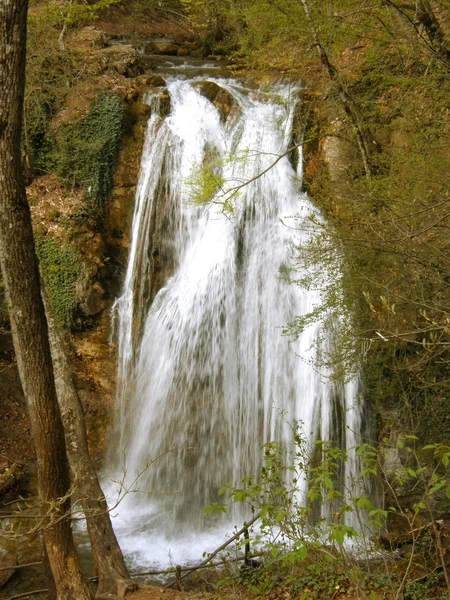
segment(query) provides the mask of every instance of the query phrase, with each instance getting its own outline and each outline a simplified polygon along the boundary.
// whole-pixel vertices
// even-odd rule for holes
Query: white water
[[[280,221],[298,213],[304,219],[315,210],[298,186],[301,173],[295,173],[286,155],[264,175],[242,188],[229,219],[221,213],[221,205],[192,206],[188,181],[206,154],[222,157],[221,172],[229,187],[257,176],[289,147],[295,103],[300,89],[279,85],[267,93],[247,91],[228,81],[217,81],[234,96],[235,107],[224,125],[217,109],[188,82],[176,80],[169,84],[172,110],[166,119],[159,118],[155,101],[148,128],[136,201],[128,269],[123,293],[114,308],[118,345],[118,411],[111,465],[117,479],[126,468],[126,484],[142,492],[128,494],[117,509],[116,529],[125,554],[134,553],[135,563],[164,565],[200,558],[203,551],[216,548],[230,527],[217,525],[210,532],[202,510],[217,498],[217,491],[227,482],[238,484],[242,476],[258,474],[261,463],[261,445],[273,439],[292,447],[292,421],[299,420],[310,439],[336,440],[348,448],[355,444],[354,432],[359,430],[359,414],[356,405],[356,384],[334,386],[297,355],[314,360],[314,342],[323,334],[321,322],[311,326],[293,343],[280,330],[297,315],[305,314],[321,301],[319,292],[303,290],[285,280],[282,273],[289,269],[291,243],[300,244],[311,234],[287,227]],[[148,290],[152,264],[151,216],[162,197],[165,203],[164,251],[171,256],[171,276],[149,306]],[[237,512],[229,518],[239,526],[244,514]],[[132,483],[137,473],[143,471],[136,485]],[[299,221],[290,221],[291,226],[299,228]]]

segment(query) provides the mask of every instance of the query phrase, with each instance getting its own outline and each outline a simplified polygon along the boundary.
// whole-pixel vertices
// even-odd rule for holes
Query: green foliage
[[[72,323],[76,306],[76,301],[75,284],[78,278],[80,270],[79,256],[77,251],[74,249],[62,247],[52,239],[37,235],[35,239],[36,252],[39,259],[42,273],[54,317],[62,326],[69,327]]]
[[[112,177],[121,139],[124,115],[124,105],[119,96],[103,94],[99,97],[93,105],[89,114],[77,122],[62,126],[58,133],[58,173],[63,180],[72,184],[81,186],[85,191],[89,205],[96,210],[100,209],[111,194],[113,182]]]
[[[442,575],[439,573],[431,573],[427,576],[419,581],[409,583],[405,586],[405,590],[402,597],[403,600],[422,600],[433,596],[436,586],[442,583]]]
[[[190,22],[200,31],[200,39],[203,43],[205,47],[205,51],[214,51],[221,50],[221,46],[228,33],[227,21],[232,11],[232,2],[229,0],[225,1],[221,0],[179,0],[182,9],[189,18]]]
[[[216,172],[213,168],[206,164],[207,165],[195,165],[192,171],[189,179],[184,182],[187,187],[189,199],[189,202],[193,204],[202,205],[208,204],[212,202],[217,192],[223,188],[225,181],[221,175]]]
[[[102,11],[119,2],[119,0],[98,0],[94,2],[77,1],[48,0],[30,9],[28,21],[28,40],[26,88],[24,108],[24,127],[23,144],[32,170],[35,174],[65,172],[65,163],[68,157],[60,156],[59,140],[55,139],[55,134],[50,125],[53,117],[61,109],[72,86],[88,76],[83,67],[83,57],[81,53],[65,46],[63,40],[64,29],[88,23],[96,19]],[[106,161],[110,161],[110,151],[116,142],[118,122],[120,129],[122,116],[115,117],[120,110],[118,99],[109,101],[99,99],[93,111],[103,112],[103,116],[92,114],[92,120],[104,120],[103,126],[112,125],[112,139],[110,145],[105,143]],[[91,131],[98,143],[101,134],[99,130],[103,125],[99,122],[96,128],[91,122]],[[105,190],[96,192],[100,194],[107,192],[108,183],[95,181],[94,185]],[[101,173],[99,168],[98,177],[108,180],[109,174]],[[99,201],[98,195],[94,200]],[[92,148],[88,149],[92,153]]]
[[[82,63],[82,56],[78,53],[68,49],[61,49],[58,43],[59,30],[56,24],[49,20],[40,12],[31,11],[28,23],[28,37],[27,68],[24,110],[24,128],[23,143],[30,160],[33,171],[39,174],[55,171],[57,160],[55,139],[49,131],[49,125],[52,117],[62,106],[67,94],[79,75]]]
[[[239,487],[227,485],[218,492],[228,501],[214,504],[222,511],[231,503],[245,503],[254,514],[260,514],[260,524],[251,542],[258,550],[261,567],[249,576],[245,571],[239,574],[239,583],[254,593],[263,593],[279,584],[300,597],[325,598],[347,593],[367,597],[374,593],[386,593],[412,600],[435,597],[448,579],[444,550],[439,526],[450,507],[450,447],[439,444],[417,447],[417,437],[409,435],[398,436],[396,441],[385,438],[378,449],[367,443],[345,451],[328,442],[319,441],[311,446],[296,428],[296,448],[292,453],[273,441],[265,445],[263,466],[258,477],[245,477]],[[386,523],[393,519],[404,524],[399,539],[389,538],[392,548],[408,543],[408,553],[394,555],[386,562],[374,560],[377,539],[386,544]],[[373,501],[373,484],[377,481],[385,490],[385,505],[380,505]],[[403,506],[401,495],[409,488],[417,500],[411,508]],[[353,480],[345,473],[344,466],[355,462],[360,468],[358,476]],[[392,467],[392,453],[401,454],[404,458]],[[416,569],[419,564],[421,577],[417,578]],[[244,538],[241,547],[248,543]]]
[[[187,193],[188,199],[186,203],[199,206],[211,204],[215,204],[219,205],[223,214],[227,216],[233,213],[234,207],[234,203],[238,195],[236,192],[228,193],[226,182],[218,169],[206,163],[203,165],[195,165],[191,172],[190,177],[184,183]]]
[[[40,17],[52,25],[61,27],[65,26],[72,26],[87,22],[90,22],[98,18],[101,12],[122,1],[123,0],[95,0],[88,2],[85,0],[46,0],[40,7]]]
[[[361,349],[353,335],[355,308],[352,304],[352,299],[348,291],[342,244],[332,227],[317,214],[305,218],[300,215],[294,217],[296,226],[311,233],[309,239],[293,249],[293,268],[289,278],[290,282],[304,289],[321,291],[317,306],[312,307],[310,312],[299,315],[283,329],[283,334],[295,338],[299,337],[307,327],[320,320],[325,323],[324,332],[314,343],[318,351],[318,362],[315,366],[324,370],[330,378],[336,381],[347,381],[360,371]]]

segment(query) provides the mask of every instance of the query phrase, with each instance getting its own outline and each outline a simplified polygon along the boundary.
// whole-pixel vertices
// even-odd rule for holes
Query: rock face
[[[154,75],[146,74],[140,77],[140,82],[141,80],[143,85],[147,85],[153,87],[166,87],[167,84],[164,78],[158,75]]]
[[[152,54],[170,56],[177,56],[179,52],[179,45],[172,40],[168,39],[153,39],[146,47],[146,52]]]
[[[138,57],[136,50],[133,46],[129,45],[116,44],[96,52],[95,57],[91,62],[89,66],[92,73],[98,75],[107,71],[114,71],[121,75],[130,76],[134,76],[139,74]]]
[[[85,60],[85,64],[87,71],[90,75],[97,76],[107,71],[114,72],[126,76],[134,76],[138,75],[138,54],[136,49],[130,44],[111,44],[111,39],[101,31],[91,25],[77,30],[69,37],[68,42],[73,49],[83,53]]]
[[[88,287],[84,292],[82,302],[80,302],[79,307],[85,316],[92,316],[96,315],[106,308],[106,291],[98,281],[95,281],[92,286]]]
[[[223,88],[214,82],[208,81],[201,81],[195,84],[201,94],[211,102],[218,108],[222,121],[225,122],[230,114],[235,104],[232,96]]]
[[[297,170],[301,156],[303,156],[304,165],[308,163],[308,157],[318,151],[318,141],[309,138],[313,138],[312,132],[314,119],[315,105],[316,98],[314,93],[308,89],[303,89],[300,99],[296,106],[294,115],[290,147],[299,146],[291,152],[290,159],[295,170]],[[303,152],[300,152],[299,147],[303,143]]]
[[[2,468],[0,466],[0,496],[2,496],[11,490],[16,484],[20,478],[23,474],[19,466],[15,463]]]
[[[11,578],[14,575],[15,571],[14,569],[8,569],[8,567],[13,567],[17,565],[17,558],[13,555],[8,553],[0,548],[0,588],[6,585],[6,584]],[[7,569],[9,570],[2,570]]]

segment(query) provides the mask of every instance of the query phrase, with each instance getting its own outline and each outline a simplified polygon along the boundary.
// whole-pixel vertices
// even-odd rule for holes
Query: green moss
[[[89,205],[96,209],[101,208],[112,192],[114,167],[121,139],[124,116],[124,105],[119,96],[103,94],[97,99],[88,115],[77,122],[61,127],[58,133],[58,174],[65,184],[69,183],[83,187]]]
[[[52,240],[38,234],[35,237],[35,245],[51,307],[55,318],[61,325],[68,327],[72,324],[76,305],[75,283],[79,275],[80,269],[79,256],[76,250],[62,247]]]

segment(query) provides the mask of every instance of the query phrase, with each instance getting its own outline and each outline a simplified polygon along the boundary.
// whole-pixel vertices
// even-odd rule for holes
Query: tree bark
[[[419,37],[426,42],[429,48],[448,66],[450,66],[450,48],[448,47],[445,34],[428,0],[414,0],[414,2],[403,3],[399,3],[394,0],[382,0],[382,4],[386,6],[391,7],[395,10],[414,27]],[[424,31],[428,40],[425,40]]]
[[[445,35],[436,17],[428,0],[416,0],[416,19],[420,26],[420,27],[424,29],[432,46],[437,54],[450,66],[450,50],[446,45],[446,40]]]
[[[40,291],[39,271],[35,253],[31,221],[21,166],[21,135],[25,74],[26,28],[28,0],[1,0],[0,5],[0,259],[7,293],[14,344],[22,384],[27,401],[34,442],[36,447],[38,483],[41,509],[43,515],[43,537],[59,600],[89,600],[91,595],[83,574],[72,536],[69,514],[70,504],[67,498],[69,487],[69,476],[62,423],[57,402],[45,314]]]
[[[65,341],[62,332],[51,315],[47,297],[44,289],[43,294],[47,317],[50,343],[57,395],[63,423],[66,442],[66,448],[70,466],[72,485],[76,493],[80,495],[82,504],[87,520],[87,526],[93,553],[95,566],[99,579],[96,595],[97,599],[123,598],[126,592],[136,588],[129,576],[122,553],[113,530],[107,505],[94,467],[89,452],[82,406],[74,384],[65,349]]]
[[[322,63],[326,70],[331,81],[337,86],[342,105],[345,112],[349,118],[355,130],[358,143],[366,175],[369,180],[371,179],[370,159],[369,158],[370,154],[364,130],[356,113],[357,113],[352,100],[348,92],[340,80],[336,67],[332,64],[324,47],[321,42],[311,14],[310,8],[307,0],[301,0],[306,18],[310,26],[314,44],[316,48]]]

